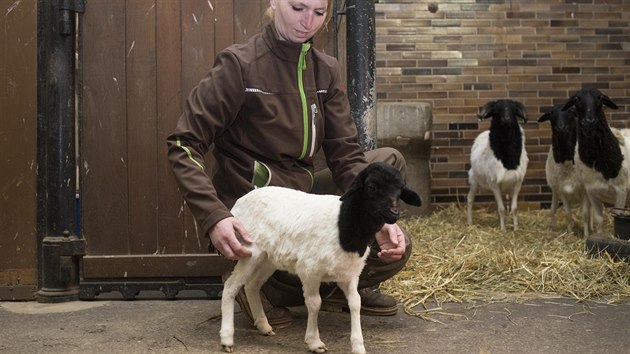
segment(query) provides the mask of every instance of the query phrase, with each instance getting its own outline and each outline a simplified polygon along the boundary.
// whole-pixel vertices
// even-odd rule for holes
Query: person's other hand
[[[380,258],[385,261],[395,261],[399,260],[404,256],[406,249],[406,244],[404,235],[400,227],[396,224],[384,224],[384,226],[376,233],[375,238],[381,250],[377,255]]]
[[[252,242],[250,234],[243,226],[239,220],[234,217],[228,217],[217,222],[209,231],[210,240],[217,251],[226,258],[230,260],[237,260],[251,256],[251,251],[244,247],[242,243],[249,244]]]

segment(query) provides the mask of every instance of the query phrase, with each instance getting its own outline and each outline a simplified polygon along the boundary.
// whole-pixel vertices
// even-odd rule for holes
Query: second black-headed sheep
[[[602,232],[603,210],[603,203],[608,202],[619,208],[626,207],[630,182],[630,130],[613,128],[608,125],[604,111],[603,106],[613,109],[619,109],[617,105],[607,96],[596,89],[586,89],[579,91],[570,98],[562,109],[567,110],[574,106],[578,120],[577,146],[575,158],[577,174],[583,184],[591,207],[583,210],[584,236],[587,237],[590,233],[590,209],[593,213],[592,221],[596,232]]]
[[[577,140],[577,119],[574,109],[562,110],[564,104],[557,104],[548,112],[544,113],[538,120],[539,123],[549,121],[551,125],[552,142],[546,162],[545,169],[547,182],[552,191],[551,212],[551,226],[556,227],[556,212],[560,201],[565,211],[567,219],[567,228],[569,233],[573,232],[572,206],[588,207],[583,185],[577,176],[574,159]]]
[[[227,352],[233,351],[234,320],[234,299],[240,288],[244,286],[257,329],[264,335],[274,335],[265,315],[259,294],[260,287],[277,269],[287,271],[298,276],[302,283],[308,315],[305,341],[310,351],[321,353],[328,350],[319,337],[317,318],[321,303],[319,291],[321,282],[336,282],[346,296],[351,316],[351,335],[352,353],[365,353],[360,321],[361,300],[357,288],[359,278],[369,251],[368,246],[385,223],[395,223],[399,217],[398,199],[415,206],[421,206],[420,197],[406,186],[399,172],[389,165],[378,163],[368,165],[357,177],[351,186],[342,197],[331,195],[315,195],[280,187],[266,187],[255,189],[238,200],[232,210],[232,214],[240,220],[253,236],[254,241],[249,247],[253,256],[239,261],[224,286],[221,305],[222,317],[220,335],[222,348]]]
[[[528,161],[523,130],[518,123],[517,118],[521,118],[527,123],[527,116],[525,108],[522,103],[507,99],[503,99],[486,103],[478,114],[479,119],[492,117],[490,129],[479,134],[476,138],[471,149],[471,167],[468,172],[470,188],[467,198],[467,216],[468,224],[472,224],[472,208],[475,197],[480,188],[488,189],[492,192],[497,204],[501,230],[505,230],[505,207],[503,201],[503,194],[511,194],[511,210],[514,230],[518,230],[517,203],[518,195],[527,170]]]

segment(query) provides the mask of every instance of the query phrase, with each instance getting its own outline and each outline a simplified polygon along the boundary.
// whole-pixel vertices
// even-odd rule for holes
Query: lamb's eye
[[[376,185],[375,185],[372,183],[371,183],[367,185],[367,190],[370,192],[375,192],[377,189]]]

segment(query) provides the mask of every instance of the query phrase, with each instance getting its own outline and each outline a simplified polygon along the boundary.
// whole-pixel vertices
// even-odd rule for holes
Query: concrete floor
[[[362,317],[362,327],[367,351],[371,353],[617,353],[630,353],[630,303],[615,305],[592,303],[577,303],[571,299],[546,299],[523,304],[496,303],[492,304],[445,304],[442,308],[431,311],[431,321],[407,315],[401,310],[393,317]],[[42,304],[34,302],[0,302],[0,353],[220,353],[218,333],[220,325],[220,300],[179,299],[175,300],[100,300],[89,302],[73,302],[58,304]],[[276,330],[276,336],[269,337],[261,336],[249,325],[237,305],[235,344],[235,353],[308,353],[303,338],[306,322],[306,310],[302,307],[292,308],[295,318],[292,327]],[[319,320],[321,337],[331,353],[348,353],[350,349],[350,322],[348,313],[322,313]]]

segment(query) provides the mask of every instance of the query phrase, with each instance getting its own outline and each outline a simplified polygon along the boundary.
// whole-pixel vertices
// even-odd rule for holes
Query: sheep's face
[[[506,99],[487,102],[480,110],[477,116],[481,119],[492,117],[492,124],[501,124],[510,125],[515,124],[517,118],[521,118],[526,123],[528,119],[524,105],[517,101]]]
[[[596,89],[583,89],[579,91],[568,100],[562,109],[564,112],[574,106],[581,126],[585,128],[592,128],[600,119],[605,120],[605,116],[603,114],[603,107],[604,105],[612,109],[618,109],[618,106],[607,96]]]
[[[421,206],[421,199],[417,194],[406,186],[399,172],[391,166],[383,163],[373,163],[361,172],[347,192],[340,199],[344,200],[352,195],[355,198],[360,198],[363,209],[374,217],[384,220],[385,223],[395,223],[400,217],[399,199],[411,205],[417,206]]]
[[[558,104],[553,106],[552,110],[542,115],[538,120],[539,123],[547,121],[550,121],[551,126],[553,131],[560,132],[574,131],[576,124],[576,115],[574,109],[562,110],[563,105]]]

